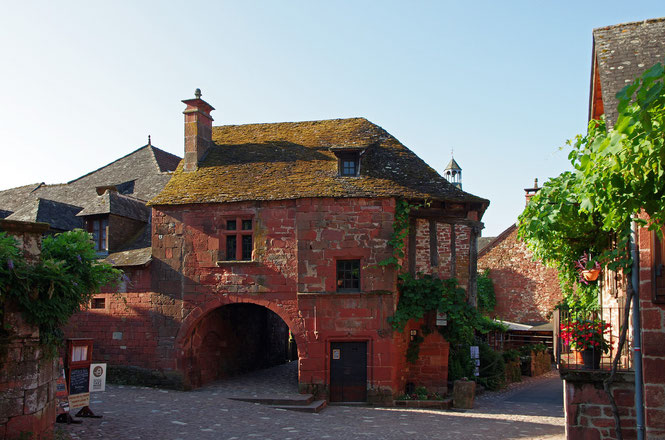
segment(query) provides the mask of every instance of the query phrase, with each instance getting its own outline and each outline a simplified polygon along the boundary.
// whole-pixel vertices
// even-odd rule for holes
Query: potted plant
[[[593,265],[588,269],[590,256],[585,252],[583,255],[575,264],[580,273],[580,282],[587,284],[597,280],[599,276],[601,271],[601,267],[598,261],[595,261]]]
[[[592,320],[573,320],[561,324],[561,330],[560,335],[564,343],[568,345],[582,354],[583,363],[585,368],[594,369],[599,369],[602,353],[608,352],[610,347],[603,334],[609,329],[610,325],[601,320],[594,319]]]

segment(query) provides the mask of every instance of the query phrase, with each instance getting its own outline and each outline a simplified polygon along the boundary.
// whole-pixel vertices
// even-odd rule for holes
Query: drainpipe
[[[637,440],[645,440],[644,410],[643,389],[642,355],[641,348],[641,329],[639,299],[639,257],[637,249],[638,235],[638,228],[636,222],[632,222],[631,241],[632,272],[631,280],[633,288],[633,312],[632,319],[634,360],[635,380],[635,400],[636,418]]]

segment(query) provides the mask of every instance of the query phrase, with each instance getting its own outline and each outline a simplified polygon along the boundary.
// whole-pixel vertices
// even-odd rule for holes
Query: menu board
[[[69,390],[69,394],[72,395],[80,394],[89,392],[89,369],[87,366],[86,368],[70,369],[70,376],[69,380],[70,384]]]

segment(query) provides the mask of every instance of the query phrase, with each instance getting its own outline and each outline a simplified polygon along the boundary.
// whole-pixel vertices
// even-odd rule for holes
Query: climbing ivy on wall
[[[43,238],[41,259],[35,264],[27,264],[16,239],[0,231],[0,318],[2,320],[6,302],[11,299],[19,308],[28,323],[38,326],[40,331],[40,341],[50,355],[55,355],[62,340],[61,326],[65,325],[72,314],[87,306],[93,295],[99,292],[102,287],[118,281],[123,273],[108,264],[99,262],[88,233],[79,229]],[[0,331],[0,336],[7,335],[12,329],[2,327]]]
[[[438,311],[447,315],[448,325],[438,329],[449,343],[456,345],[461,344],[470,344],[473,340],[475,331],[486,333],[492,330],[504,330],[503,326],[484,316],[475,308],[467,303],[465,290],[459,287],[457,280],[453,279],[442,280],[431,275],[420,274],[416,276],[403,272],[398,275],[398,289],[400,294],[396,312],[387,319],[394,330],[403,331],[408,321],[422,319],[427,312]],[[397,202],[393,234],[389,243],[393,248],[393,256],[378,264],[382,266],[392,265],[401,271],[404,255],[405,240],[409,232],[409,218],[410,212],[423,206],[430,206],[427,202],[420,204],[412,204],[402,200]],[[407,348],[407,360],[414,363],[418,358],[419,346],[425,338],[417,334]],[[491,281],[487,276],[488,282],[484,283],[483,296],[486,307],[493,307],[495,301]],[[432,330],[426,327],[421,329],[424,335],[429,334]]]

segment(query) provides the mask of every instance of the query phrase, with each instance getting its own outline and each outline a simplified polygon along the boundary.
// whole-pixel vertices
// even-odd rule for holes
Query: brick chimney
[[[197,170],[199,162],[209,147],[212,143],[212,125],[213,119],[210,115],[210,112],[215,109],[201,98],[201,90],[197,88],[195,92],[195,98],[181,101],[188,106],[184,111],[185,121],[184,171],[188,172]]]
[[[535,178],[534,183],[534,187],[532,188],[525,188],[524,190],[526,194],[525,193],[526,201],[526,205],[528,205],[530,201],[531,197],[532,197],[538,192],[540,188],[538,186],[538,180],[539,179]]]

